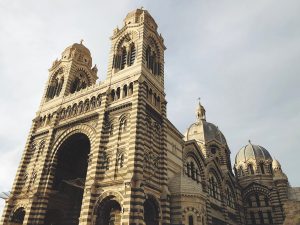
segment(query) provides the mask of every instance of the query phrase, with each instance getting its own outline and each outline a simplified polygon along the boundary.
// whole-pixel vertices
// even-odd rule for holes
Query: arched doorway
[[[87,136],[81,133],[77,133],[70,136],[62,143],[57,152],[57,159],[52,188],[52,193],[49,199],[48,208],[45,219],[45,225],[62,225],[66,224],[71,225],[76,225],[79,223],[79,219],[81,207],[86,176],[88,164],[88,156],[90,152],[90,142]]]
[[[158,225],[159,223],[159,207],[156,203],[154,199],[150,198],[149,198],[145,200],[144,205],[144,221],[146,225]]]
[[[23,224],[24,219],[25,215],[25,210],[22,206],[21,208],[18,208],[13,214],[11,219],[11,223],[10,224],[14,225],[18,225]]]
[[[116,200],[114,196],[108,196],[101,202],[98,208],[97,213],[96,225],[120,225],[121,223],[121,207],[120,203]]]

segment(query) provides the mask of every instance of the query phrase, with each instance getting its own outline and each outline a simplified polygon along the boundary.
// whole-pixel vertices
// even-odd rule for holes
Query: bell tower
[[[162,91],[164,88],[164,50],[166,49],[163,37],[157,31],[158,26],[147,10],[137,9],[127,14],[124,20],[124,25],[121,29],[117,28],[114,29],[111,39],[111,47],[109,59],[107,78],[108,79],[114,80],[124,76],[129,69],[131,74],[136,73],[146,76],[149,81]]]
[[[42,100],[33,122],[11,193],[3,213],[2,224],[12,223],[41,225],[60,224],[87,225],[128,224],[170,224],[170,214],[167,169],[167,131],[169,122],[166,117],[166,104],[164,88],[164,42],[162,37],[157,31],[157,25],[149,12],[143,9],[138,9],[129,13],[124,20],[124,27],[113,30],[107,75],[105,80],[96,84],[97,76],[97,66],[92,67],[92,58],[90,52],[82,43],[75,43],[64,50],[59,60],[55,60],[49,71],[49,76]]]
[[[48,103],[67,95],[72,94],[96,83],[97,78],[97,69],[96,65],[92,68],[92,58],[89,50],[83,45],[82,39],[80,43],[81,44],[75,43],[65,49],[62,54],[60,60],[56,59],[49,70],[49,76],[43,99],[42,104]]]

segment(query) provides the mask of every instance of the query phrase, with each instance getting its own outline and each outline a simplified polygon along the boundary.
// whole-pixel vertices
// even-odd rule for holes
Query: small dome
[[[235,164],[237,164],[241,162],[245,162],[249,160],[249,159],[253,159],[257,161],[262,161],[271,160],[272,162],[272,158],[269,152],[264,148],[258,145],[253,145],[249,140],[249,144],[240,149],[236,156],[235,160]]]
[[[193,140],[193,139],[202,143],[206,143],[213,140],[220,142],[222,144],[227,145],[226,140],[223,134],[218,128],[217,126],[211,123],[207,122],[203,120],[192,124],[188,129],[186,133],[185,138],[188,142],[188,140]]]
[[[274,159],[272,163],[272,168],[274,171],[279,170],[281,170],[281,165],[278,160]]]
[[[199,101],[199,104],[196,110],[196,112],[197,122],[194,123],[190,126],[185,134],[185,139],[186,141],[191,140],[196,140],[197,142],[206,143],[210,141],[214,140],[222,144],[227,145],[226,139],[225,138],[223,134],[218,128],[217,126],[212,123],[207,122],[206,119],[206,112],[203,106],[202,106]]]
[[[82,42],[84,41],[82,41],[78,44],[79,43],[75,43],[65,49],[62,54],[62,60],[74,60],[80,63],[82,63],[88,65],[90,68],[92,65],[92,59],[91,54],[88,48],[85,47]]]
[[[202,192],[202,188],[200,183],[198,183],[190,178],[186,176],[185,176],[181,173],[177,174],[170,180],[168,187],[169,185],[169,190],[171,193],[172,194],[178,194],[182,193],[189,194],[201,194]]]
[[[83,45],[83,41],[80,42],[82,43],[75,43],[65,49],[64,52],[68,51],[72,49],[72,50],[75,49],[73,50],[78,50],[90,56],[91,54],[88,48]]]

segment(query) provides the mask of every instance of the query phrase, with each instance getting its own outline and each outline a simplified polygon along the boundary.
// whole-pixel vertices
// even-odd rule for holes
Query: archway
[[[23,224],[24,219],[25,215],[25,210],[22,206],[21,208],[18,208],[13,214],[11,219],[11,223],[10,224],[14,225],[18,225]]]
[[[67,138],[58,149],[56,157],[57,161],[53,179],[52,192],[49,201],[45,219],[45,225],[62,225],[66,224],[71,225],[76,225],[79,223],[79,219],[81,207],[86,176],[88,164],[88,156],[90,152],[90,142],[88,137],[84,134],[80,133],[76,133]]]
[[[96,225],[120,225],[121,223],[121,207],[120,203],[116,200],[114,196],[108,196],[101,202],[98,208],[97,213]]]
[[[150,198],[149,198],[145,200],[144,205],[144,221],[146,225],[158,225],[159,223],[159,208],[156,203],[155,205],[155,200]]]

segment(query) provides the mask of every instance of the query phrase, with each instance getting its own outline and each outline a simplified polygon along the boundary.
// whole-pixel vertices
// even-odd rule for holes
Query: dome
[[[237,164],[240,162],[245,162],[249,160],[249,159],[253,159],[257,161],[262,161],[271,160],[272,162],[272,158],[269,152],[264,148],[258,145],[253,145],[249,140],[249,144],[240,149],[236,156],[235,160],[235,164]]]
[[[202,106],[199,101],[199,104],[196,111],[197,122],[193,123],[187,130],[187,131],[185,135],[185,139],[186,141],[191,140],[195,140],[202,143],[206,143],[210,141],[214,140],[222,144],[227,145],[226,140],[224,136],[217,126],[212,123],[210,123],[206,121],[205,110],[203,106]]]
[[[181,173],[177,174],[170,180],[169,185],[169,190],[171,193],[172,194],[178,194],[182,193],[189,194],[200,194],[202,193],[202,189],[201,184],[200,184],[188,177],[183,175],[184,174]]]
[[[281,165],[278,160],[274,159],[272,163],[272,168],[274,171],[277,170],[281,170]]]
[[[204,121],[198,121],[200,122],[193,123],[188,129],[185,136],[186,140],[193,140],[199,141],[203,143],[206,143],[210,141],[215,140],[221,143],[222,144],[226,144],[226,140],[224,136],[217,126],[211,123]]]
[[[80,43],[75,43],[65,49],[64,52],[66,52],[72,50],[77,50],[86,54],[89,56],[91,55],[91,54],[88,48],[83,45],[83,41],[82,39]]]
[[[92,65],[92,61],[91,54],[88,48],[83,45],[83,41],[82,39],[80,43],[75,43],[65,49],[62,54],[62,60],[74,60],[80,63],[82,63],[88,65],[90,68]]]

